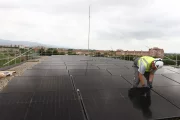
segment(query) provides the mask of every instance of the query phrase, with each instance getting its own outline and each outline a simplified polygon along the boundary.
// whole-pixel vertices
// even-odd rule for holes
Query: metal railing
[[[16,48],[17,49],[13,51],[13,47],[11,51],[3,51],[1,50],[5,48],[0,48],[0,68],[12,65],[18,64],[29,60],[34,59],[38,57],[39,57],[39,53],[34,51],[33,49],[28,49],[28,50],[26,49],[22,51],[21,50]]]

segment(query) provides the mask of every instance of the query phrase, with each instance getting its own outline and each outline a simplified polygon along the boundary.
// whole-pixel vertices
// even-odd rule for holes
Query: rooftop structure
[[[40,63],[36,65],[31,69],[26,70],[23,76],[14,77],[1,92],[0,97],[0,111],[2,120],[22,120],[20,119],[27,120],[55,120],[59,119],[66,120],[115,120],[119,119],[126,120],[160,119],[174,117],[180,117],[180,94],[177,92],[180,91],[180,70],[166,66],[156,72],[153,84],[153,89],[151,92],[151,97],[146,98],[140,97],[131,99],[128,95],[128,91],[130,90],[133,77],[132,61],[127,61],[109,58],[92,57],[84,56],[51,56]]]
[[[150,56],[163,58],[164,56],[164,50],[156,47],[149,49],[149,51],[135,51],[137,50],[131,51],[127,50],[125,51],[121,49],[119,49],[116,51],[116,55],[128,55],[143,56]]]

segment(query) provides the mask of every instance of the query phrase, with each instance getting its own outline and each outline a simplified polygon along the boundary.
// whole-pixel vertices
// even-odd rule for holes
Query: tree
[[[105,51],[104,56],[107,57],[108,55],[107,51],[106,53]]]
[[[59,50],[55,49],[54,48],[53,55],[59,55],[58,51]]]
[[[61,52],[58,54],[62,55],[65,55],[65,52]]]
[[[100,52],[96,52],[95,56],[98,57],[102,56],[101,55],[101,53]]]
[[[68,49],[68,55],[72,55],[73,53],[73,49]]]
[[[48,56],[52,55],[52,50],[48,49],[46,52],[46,56],[47,54]]]
[[[42,48],[40,49],[39,50],[39,54],[41,55],[45,55],[45,50],[46,49]]]

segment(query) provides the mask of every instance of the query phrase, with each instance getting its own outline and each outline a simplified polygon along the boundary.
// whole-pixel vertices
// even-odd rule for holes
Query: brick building
[[[35,52],[37,52],[41,49],[44,49],[45,52],[48,48],[42,46],[38,46],[33,48]]]
[[[120,49],[116,51],[116,55],[118,56],[119,55],[128,55],[143,56],[150,56],[163,58],[164,56],[164,50],[156,47],[149,49],[149,51],[134,51],[136,50],[132,51],[127,51],[129,50],[125,51],[124,51]]]
[[[156,56],[162,58],[164,57],[164,50],[156,47],[149,49],[149,55],[152,56]]]
[[[62,52],[66,54],[68,53],[68,49],[60,48],[58,48],[57,50],[60,54]]]
[[[84,55],[89,53],[88,50],[78,49],[74,49],[73,52],[74,52],[78,55]]]

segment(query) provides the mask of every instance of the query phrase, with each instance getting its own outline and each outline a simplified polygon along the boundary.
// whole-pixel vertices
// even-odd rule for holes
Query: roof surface
[[[180,117],[180,94],[178,93],[180,90],[180,70],[169,67],[165,67],[157,71],[154,79],[153,86],[150,97],[137,96],[132,98],[128,95],[133,78],[133,73],[132,62],[117,59],[89,57],[85,56],[51,56],[44,61],[30,69],[26,70],[23,76],[14,77],[0,93],[0,119],[3,120],[72,120],[129,120],[158,119],[173,117]]]

